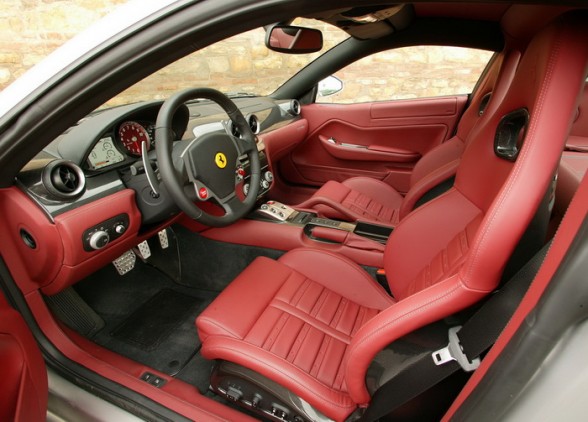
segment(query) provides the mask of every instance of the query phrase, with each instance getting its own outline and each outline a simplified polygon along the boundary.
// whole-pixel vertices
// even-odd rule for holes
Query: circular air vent
[[[236,125],[234,124],[232,120],[229,120],[228,124],[230,133],[234,136],[236,137],[240,137],[240,132]]]
[[[247,117],[246,119],[253,134],[258,134],[260,130],[260,124],[258,119],[256,115],[253,114],[248,116]]]
[[[300,115],[301,111],[301,106],[299,101],[295,99],[294,99],[290,101],[289,110],[289,111],[292,115],[296,116]]]
[[[60,160],[54,160],[47,165],[43,172],[43,183],[49,193],[58,197],[68,199],[78,196],[85,189],[85,177],[80,167],[70,161]]]
[[[260,126],[258,118],[252,114],[245,117],[246,120],[253,134],[258,134],[260,130]],[[241,134],[239,130],[235,124],[230,120],[228,124],[229,126],[229,130],[232,135],[240,138]]]

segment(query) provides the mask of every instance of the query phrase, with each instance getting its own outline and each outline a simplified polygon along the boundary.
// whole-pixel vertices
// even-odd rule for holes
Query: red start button
[[[238,174],[243,177],[245,176],[245,170],[242,168],[238,168],[237,171]]]
[[[201,187],[198,192],[199,197],[202,199],[204,199],[208,198],[208,191],[205,187]]]

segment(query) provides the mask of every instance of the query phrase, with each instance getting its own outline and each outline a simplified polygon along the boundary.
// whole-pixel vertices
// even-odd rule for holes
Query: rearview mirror
[[[268,48],[274,51],[290,54],[301,54],[317,52],[321,50],[323,45],[323,39],[321,31],[315,29],[293,26],[281,25],[277,25],[272,27],[267,31],[265,43]]]

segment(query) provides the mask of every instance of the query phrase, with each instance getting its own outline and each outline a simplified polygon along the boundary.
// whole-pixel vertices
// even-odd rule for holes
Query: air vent
[[[48,192],[57,197],[67,199],[74,198],[81,194],[85,187],[85,177],[80,167],[70,161],[60,160],[54,160],[47,165],[43,172],[43,183]]]
[[[236,137],[240,137],[240,132],[236,125],[234,124],[232,120],[229,120],[228,126],[231,134]]]
[[[253,134],[258,134],[260,130],[260,124],[258,119],[256,115],[252,114],[253,115],[249,115],[246,119]]]
[[[290,114],[296,116],[300,115],[301,111],[301,106],[299,101],[295,99],[294,99],[290,101],[289,110]]]
[[[260,130],[260,126],[258,118],[252,114],[245,117],[246,120],[253,134],[258,134]],[[230,120],[228,124],[229,126],[229,130],[232,135],[236,137],[241,137],[241,133],[235,124]]]

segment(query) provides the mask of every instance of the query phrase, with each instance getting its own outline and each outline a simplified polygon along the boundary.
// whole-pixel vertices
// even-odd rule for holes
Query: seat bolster
[[[312,208],[325,217],[347,220],[360,220],[377,223],[396,224],[398,220],[398,211],[404,198],[392,187],[383,181],[366,177],[353,177],[341,183],[334,181],[328,181],[309,199],[297,205],[296,208]]]
[[[279,290],[292,272],[289,268],[273,260],[263,257],[258,257],[238,276],[196,320],[199,336],[202,341],[212,335],[228,336],[240,339],[244,338]],[[259,277],[264,274],[272,274],[272,277]]]
[[[357,406],[346,393],[330,388],[289,362],[267,351],[240,340],[231,337],[210,337],[203,345],[201,353],[205,358],[226,360],[250,368],[258,373],[279,383],[300,397],[314,397],[312,405],[320,411],[338,421],[343,421]]]
[[[398,302],[371,319],[359,329],[353,338],[346,357],[345,380],[349,395],[356,402],[360,404],[369,402],[370,396],[365,384],[365,377],[369,366],[376,354],[392,342],[426,325],[444,318],[472,305],[486,296],[489,292],[472,290],[463,284],[457,274],[447,279]]]
[[[333,201],[340,204],[349,193],[350,190],[351,189],[336,181],[330,180],[325,183],[313,196],[327,199]]]
[[[460,160],[458,158],[438,168],[425,176],[413,185],[405,197],[399,211],[399,220],[401,220],[409,214],[414,208],[417,202],[429,191],[454,176],[455,176]]]
[[[445,142],[437,146],[426,154],[418,161],[413,170],[410,181],[411,189],[424,178],[449,163],[459,159],[463,153],[465,146],[464,140],[457,136],[455,136]]]
[[[303,202],[296,205],[295,208],[302,209],[313,209],[321,215],[331,218],[343,219],[354,219],[355,215],[345,208],[342,203],[351,191],[351,189],[336,181],[331,180],[326,182],[323,186],[314,193],[312,197]]]
[[[385,309],[395,303],[394,299],[379,285],[370,277],[368,273],[353,261],[341,255],[326,251],[307,248],[300,248],[291,251],[282,256],[279,261],[310,279],[319,283],[328,289],[362,306],[380,310]]]

